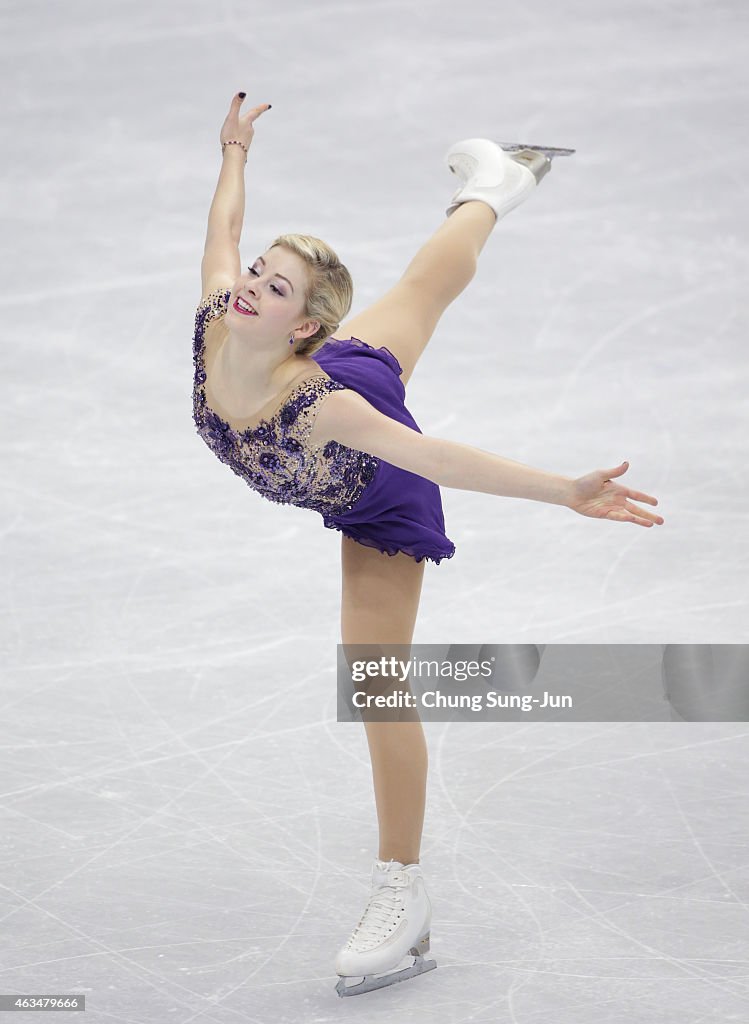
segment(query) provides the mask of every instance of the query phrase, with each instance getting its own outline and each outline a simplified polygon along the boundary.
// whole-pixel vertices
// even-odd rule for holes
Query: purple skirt
[[[338,516],[323,515],[324,526],[337,530],[366,546],[373,547],[392,556],[402,551],[419,562],[426,558],[437,563],[454,555],[456,545],[446,536],[440,489],[434,482],[380,459],[373,477],[356,503],[348,512]],[[413,417],[404,404],[405,386],[400,376],[402,369],[396,357],[386,347],[374,348],[357,338],[341,339],[330,338],[311,358],[334,380],[357,392],[381,413],[421,433]]]

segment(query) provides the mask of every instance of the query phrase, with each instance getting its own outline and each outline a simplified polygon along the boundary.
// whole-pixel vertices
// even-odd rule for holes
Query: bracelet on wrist
[[[226,146],[230,144],[236,144],[242,147],[245,153],[245,162],[247,162],[248,148],[241,142],[237,140],[229,140],[222,143],[222,156]]]

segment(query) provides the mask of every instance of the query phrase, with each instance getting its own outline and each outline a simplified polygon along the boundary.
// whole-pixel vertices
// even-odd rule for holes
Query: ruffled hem
[[[325,528],[335,529],[351,539],[365,546],[375,548],[381,552],[393,556],[399,553],[403,553],[415,559],[418,564],[425,558],[439,564],[444,559],[452,558],[455,553],[455,545],[449,552],[423,552],[419,554],[411,547],[403,546],[384,547],[379,543],[371,539],[357,536],[345,528],[335,523],[323,520]]]
[[[332,335],[330,340],[337,342],[344,342],[349,341],[374,352],[384,352],[392,360],[396,374],[400,377],[403,371],[400,363],[396,356],[385,346],[375,347],[360,339],[352,335],[348,338],[338,338]]]

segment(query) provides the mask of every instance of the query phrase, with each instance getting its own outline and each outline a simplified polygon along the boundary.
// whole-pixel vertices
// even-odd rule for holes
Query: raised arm
[[[631,504],[631,498],[657,505],[656,498],[614,484],[609,477],[624,473],[628,464],[609,471],[601,470],[576,479],[536,469],[465,444],[422,434],[382,414],[356,392],[346,389],[329,394],[318,411],[313,430],[313,440],[318,443],[334,440],[351,448],[366,452],[403,469],[426,478],[441,486],[562,505],[586,516],[630,522],[645,526],[664,523],[662,518]]]
[[[241,272],[239,245],[244,218],[245,200],[244,172],[248,151],[254,136],[253,122],[271,106],[264,103],[240,117],[239,112],[244,94],[237,94],[233,98],[229,112],[221,129],[220,138],[222,146],[222,166],[215,194],[210,208],[204,254],[201,267],[203,297],[218,288],[232,285]]]

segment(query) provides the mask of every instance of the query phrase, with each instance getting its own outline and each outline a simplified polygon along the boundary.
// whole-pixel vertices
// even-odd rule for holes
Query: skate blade
[[[497,143],[505,152],[517,152],[523,150],[530,150],[542,153],[551,160],[554,156],[565,155],[571,155],[577,151],[574,149],[549,147],[523,143],[511,143],[499,142]]]
[[[422,956],[417,956],[413,965],[403,970],[381,975],[375,974],[363,977],[362,981],[357,984],[351,985],[346,984],[346,978],[342,977],[336,986],[336,991],[340,997],[351,996],[368,992],[390,986],[427,972],[436,968],[437,964],[435,960],[424,960]]]

